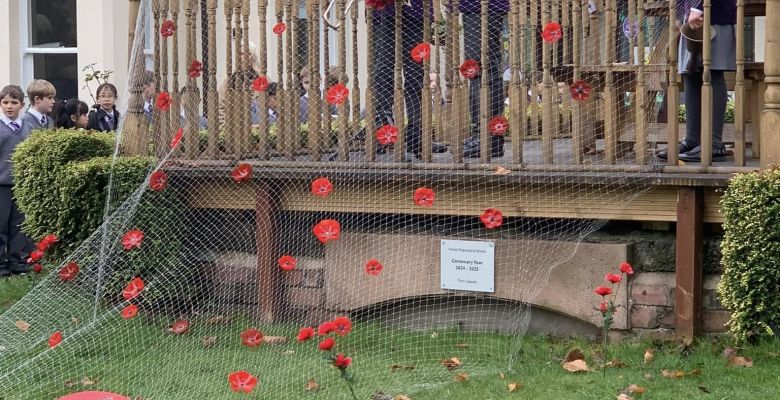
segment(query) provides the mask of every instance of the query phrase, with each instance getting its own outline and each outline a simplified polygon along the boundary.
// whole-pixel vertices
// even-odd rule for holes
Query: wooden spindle
[[[678,161],[678,156],[679,126],[678,116],[679,100],[679,87],[678,83],[679,75],[677,69],[678,33],[678,29],[676,25],[676,0],[669,0],[669,7],[668,11],[669,19],[668,36],[669,40],[668,51],[668,79],[669,85],[667,91],[667,159],[668,165],[677,165]]]
[[[131,49],[132,63],[129,93],[128,107],[122,131],[122,155],[137,155],[144,156],[148,154],[148,140],[149,124],[143,108],[144,104],[143,92],[146,84],[146,73],[143,48],[143,39],[133,43]]]
[[[185,114],[183,143],[185,154],[188,159],[192,159],[196,157],[198,153],[199,140],[198,140],[200,116],[198,109],[198,105],[200,101],[199,91],[197,85],[197,78],[190,77],[185,89],[186,96],[181,100]],[[185,12],[187,31],[187,36],[186,40],[187,46],[186,57],[188,64],[196,59],[197,50],[196,41],[196,29],[197,13],[199,8],[196,0],[185,0]]]
[[[169,0],[169,5],[172,21],[174,22],[176,29],[172,38],[172,45],[171,60],[172,64],[171,71],[172,76],[170,85],[171,103],[169,125],[165,130],[163,136],[163,143],[169,143],[173,136],[180,126],[180,116],[181,98],[179,88],[179,70],[181,70],[179,56],[179,38],[182,34],[179,27],[180,0]],[[189,35],[189,21],[185,21],[185,27],[183,35]]]
[[[323,148],[330,148],[332,141],[332,127],[331,106],[326,100],[326,98],[323,94],[320,111],[322,118],[322,126]],[[324,69],[320,72],[320,63],[318,59],[316,69],[318,75],[318,79],[322,79],[327,77],[327,73],[330,65],[330,48],[329,44],[330,30],[329,26],[325,23],[321,23],[323,31],[322,57]],[[329,17],[326,12],[329,0],[322,0],[321,5],[322,8],[321,15]],[[319,91],[320,87],[311,85]],[[324,87],[324,90],[327,91],[328,87]],[[315,72],[311,72],[313,78]],[[327,78],[324,82],[327,83]]]
[[[351,93],[352,97],[351,104],[351,138],[358,137],[361,129],[361,117],[360,113],[361,107],[361,95],[359,73],[359,62],[358,31],[358,26],[359,4],[355,2],[350,10],[350,16],[352,31],[351,39],[352,41],[352,89]]]
[[[480,0],[480,6],[481,15],[480,27],[481,41],[480,39],[481,61],[481,66],[479,98],[480,109],[478,122],[480,143],[480,162],[484,163],[489,162],[491,158],[492,138],[488,123],[492,116],[491,103],[490,99],[489,72],[491,68],[489,61],[488,43],[489,13],[489,5],[488,0]]]
[[[295,84],[298,80],[294,76],[298,76],[298,71],[293,71],[295,54],[293,46],[294,41],[293,34],[295,30],[295,21],[296,15],[293,11],[293,0],[285,0],[284,5],[286,23],[287,27],[285,31],[286,39],[284,57],[284,62],[286,69],[285,89],[283,99],[280,116],[284,122],[279,131],[283,131],[283,139],[284,146],[283,153],[287,159],[294,160],[296,145],[299,135],[299,125],[296,111],[299,111],[299,91]]]
[[[745,24],[744,5],[744,0],[737,0],[736,51],[736,78],[734,90],[735,94],[734,116],[735,120],[735,142],[734,153],[736,166],[745,166],[745,101],[744,68],[745,60],[744,49],[745,35],[744,28]],[[758,155],[754,154],[754,157]]]
[[[236,100],[234,94],[234,81],[233,74],[237,71],[234,67],[234,53],[233,14],[234,0],[225,0],[224,7],[224,13],[226,21],[226,74],[227,78],[223,92],[223,99],[224,119],[222,128],[224,140],[225,151],[227,155],[233,155],[234,144],[233,141],[233,135],[236,130]],[[235,48],[235,53],[239,52],[239,48]]]
[[[643,24],[645,15],[644,10],[644,0],[637,0],[637,19],[636,40],[639,56],[638,56],[636,72],[635,111],[635,157],[637,165],[644,165],[647,161],[647,134],[646,109],[647,95],[645,83],[645,65],[644,49],[645,45],[644,40]],[[633,46],[630,46],[631,52],[633,57]],[[635,20],[630,20],[631,24]],[[634,3],[631,0],[629,4]]]
[[[346,28],[345,8],[346,0],[336,0],[336,19],[338,22],[338,58],[337,63],[338,83],[345,84],[343,79],[346,75]],[[347,99],[337,106],[338,114],[337,120],[338,124],[338,159],[346,162],[349,158],[349,143],[348,128],[349,118],[347,104]]]
[[[423,72],[421,92],[421,156],[423,162],[432,162],[432,140],[433,132],[431,92],[430,87],[430,79],[429,79],[431,67],[430,59],[423,60]],[[430,12],[431,4],[431,0],[423,0],[423,24],[421,28],[423,31],[423,41],[430,44],[432,42],[430,24],[431,17]],[[432,54],[439,49],[432,47],[431,52]]]
[[[604,94],[604,98],[602,106],[604,121],[604,141],[605,145],[604,156],[605,163],[615,163],[617,156],[617,146],[618,128],[617,130],[618,98],[614,82],[613,65],[616,58],[615,45],[616,47],[615,33],[616,13],[615,0],[606,0],[605,10],[606,44],[605,52],[606,60],[606,70]]]
[[[257,148],[257,157],[261,159],[267,159],[269,152],[268,134],[269,126],[268,109],[269,97],[267,91],[262,91],[256,97],[258,113],[258,128],[259,134]],[[259,53],[258,68],[258,72],[260,76],[267,76],[268,72],[268,31],[267,22],[268,0],[258,0],[258,14],[259,24],[258,35],[259,45],[258,49]]]
[[[432,94],[432,109],[433,115],[432,128],[434,137],[441,141],[443,137],[443,133],[445,125],[442,93],[441,84],[441,71],[442,63],[440,59],[440,52],[442,47],[441,38],[439,32],[439,27],[442,20],[441,9],[441,0],[433,0],[433,33],[433,49],[431,57],[430,71],[435,74],[436,80],[435,79],[436,87]]]
[[[700,135],[701,141],[701,166],[709,166],[712,162],[712,133],[713,93],[711,81],[711,50],[712,45],[711,34],[712,29],[711,25],[711,0],[704,0],[703,5],[704,10],[703,43],[702,57],[703,63],[701,98],[701,131]]]
[[[158,158],[164,157],[169,150],[168,132],[167,131],[170,124],[170,114],[175,111],[169,110],[170,111],[160,113],[159,124],[154,126],[157,132],[156,153]],[[169,92],[168,77],[168,73],[170,66],[168,56],[168,38],[160,35],[160,72],[161,76],[160,87],[160,91]],[[160,16],[164,21],[168,18],[169,0],[161,0],[160,7]],[[175,27],[177,21],[173,21]]]
[[[370,162],[376,160],[376,144],[375,133],[378,128],[375,121],[376,117],[376,110],[373,90],[374,84],[374,62],[375,44],[373,38],[373,15],[374,11],[372,7],[366,7],[366,33],[367,37],[366,56],[367,57],[366,68],[368,72],[367,77],[367,84],[365,92],[366,111],[365,120],[365,160]],[[358,38],[354,37],[355,43]]]
[[[460,27],[459,0],[453,0],[450,21],[449,34],[446,42],[452,47],[452,57],[450,63],[450,77],[452,84],[452,104],[450,108],[450,118],[451,126],[450,130],[454,135],[453,143],[451,143],[454,163],[463,163],[463,141],[471,132],[471,119],[469,103],[469,90],[468,85],[463,83],[460,76],[459,71],[460,62],[462,58]]]
[[[208,46],[210,50],[208,54],[208,60],[204,60],[204,64],[206,64],[209,77],[208,81],[207,96],[209,100],[209,106],[207,110],[207,137],[206,157],[210,159],[215,158],[217,153],[219,130],[219,113],[218,106],[220,102],[219,94],[217,88],[216,69],[216,28],[217,0],[208,0],[207,6],[208,26]]]
[[[523,52],[525,36],[520,33],[525,30],[525,8],[521,6],[521,0],[510,0],[509,23],[510,42],[509,45],[510,54],[511,80],[509,90],[509,105],[510,111],[509,120],[512,139],[511,145],[512,151],[512,164],[521,164],[523,161],[523,141],[526,134],[526,127],[527,117],[525,109],[527,104],[524,100],[527,96],[521,83],[522,75],[521,71],[524,52]]]
[[[573,38],[572,32],[571,3],[577,3],[577,1],[567,0],[561,0],[561,23],[563,35],[562,42],[562,65],[571,64],[571,45]]]
[[[405,116],[403,82],[402,70],[403,68],[403,50],[402,27],[403,3],[399,1],[394,2],[395,10],[395,32],[394,73],[394,103],[393,114],[394,123],[398,130],[398,137],[397,141],[394,145],[394,160],[397,162],[403,162],[406,148],[405,137],[406,126],[405,125]]]
[[[538,46],[539,40],[536,34],[531,36],[531,58],[530,81],[531,99],[530,103],[531,113],[531,135],[538,138],[540,134],[539,118],[540,114],[539,104],[538,100],[540,95],[539,91],[540,75],[539,77],[540,58]],[[530,16],[531,20],[530,25],[535,33],[539,31],[543,28],[544,22],[540,20],[539,9],[541,2],[531,2],[531,9]]]
[[[162,18],[161,11],[161,0],[152,0],[152,11],[154,22],[154,82],[155,92],[151,99],[153,106],[152,118],[153,136],[152,140],[153,154],[157,155],[158,143],[160,139],[157,135],[161,121],[161,112],[155,105],[156,98],[161,91],[161,70],[162,66],[161,57],[161,52],[162,38],[160,30]]]
[[[319,0],[312,0],[310,5],[311,15],[309,19],[309,31],[308,71],[310,81],[308,93],[308,145],[311,157],[316,161],[320,161],[324,141],[322,131],[323,126],[322,119],[323,101],[321,101],[320,46],[320,32],[319,28],[320,20],[320,9],[321,5]]]
[[[573,1],[572,33],[572,53],[573,83],[578,82],[582,80],[581,69],[582,48],[584,41],[582,36],[584,32],[581,28],[582,14],[581,5],[579,1]],[[572,103],[571,112],[572,142],[572,164],[581,164],[583,161],[583,150],[584,146],[583,133],[584,126],[583,115],[583,100],[577,100]]]
[[[556,87],[554,89],[551,71],[551,58],[552,54],[551,43],[543,40],[542,49],[542,83],[543,87],[542,100],[542,110],[543,114],[542,129],[542,148],[543,162],[546,164],[554,164],[553,139],[555,125],[553,118],[558,115],[555,109],[554,99]],[[550,1],[545,1],[542,5],[542,27],[550,21],[551,14],[550,13],[551,6]]]
[[[780,124],[780,0],[766,0],[765,58],[764,65],[766,91],[762,97],[764,105],[761,111],[760,123],[761,131],[761,141],[762,145],[760,155],[761,168],[767,168],[780,163],[780,135],[777,128]]]

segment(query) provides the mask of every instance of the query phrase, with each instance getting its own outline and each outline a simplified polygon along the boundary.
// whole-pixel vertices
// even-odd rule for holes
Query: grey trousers
[[[683,75],[684,83],[684,95],[686,115],[686,140],[697,144],[701,144],[701,118],[702,104],[701,97],[702,77],[702,73],[687,73]],[[721,148],[723,145],[723,128],[728,97],[727,89],[723,70],[711,70],[711,80],[713,96],[712,123],[712,144],[713,148]]]
[[[16,265],[25,265],[28,251],[31,246],[29,239],[22,233],[20,227],[25,218],[18,208],[13,198],[12,186],[0,185],[0,269],[6,268]]]

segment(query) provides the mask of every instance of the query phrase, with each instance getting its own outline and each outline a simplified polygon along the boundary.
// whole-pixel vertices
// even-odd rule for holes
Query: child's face
[[[42,97],[44,98],[37,97],[34,101],[35,103],[33,107],[40,113],[51,113],[55,104],[55,100],[53,96]]]
[[[87,114],[83,114],[81,115],[71,115],[71,119],[74,123],[76,127],[77,128],[81,128],[86,129],[88,124],[88,116]]]
[[[151,100],[154,96],[155,92],[155,88],[153,83],[148,85],[144,86],[143,94],[144,100]]]
[[[112,110],[115,104],[116,98],[113,92],[108,88],[103,88],[98,95],[98,103],[102,109],[108,111]]]
[[[19,116],[21,110],[24,105],[24,102],[18,99],[14,98],[10,96],[6,96],[0,100],[0,107],[2,111],[8,118],[12,120],[16,120]]]
[[[310,78],[308,74],[301,76],[301,84],[305,91],[308,92],[310,88]]]

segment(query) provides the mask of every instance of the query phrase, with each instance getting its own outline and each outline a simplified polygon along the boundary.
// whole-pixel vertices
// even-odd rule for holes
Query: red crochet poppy
[[[597,294],[603,297],[604,296],[606,296],[612,294],[612,289],[609,287],[603,286],[599,286],[593,291]]]
[[[171,141],[170,146],[172,149],[176,147],[180,142],[182,140],[183,134],[184,133],[183,128],[179,128],[174,136]]]
[[[130,281],[122,291],[122,295],[125,300],[130,300],[138,296],[144,288],[145,284],[143,280],[139,277],[135,277]]]
[[[144,237],[144,232],[140,230],[136,229],[132,229],[125,234],[122,239],[122,243],[124,250],[128,251],[134,248],[140,248]]]
[[[318,335],[323,336],[328,334],[336,330],[337,328],[335,324],[331,321],[328,321],[321,323],[318,328]]]
[[[313,195],[321,197],[326,197],[330,194],[333,189],[333,185],[332,184],[327,177],[321,177],[312,181],[311,187],[311,191]]]
[[[332,322],[336,327],[335,331],[339,336],[344,336],[350,333],[352,328],[352,324],[349,318],[345,316],[337,316]]]
[[[570,87],[570,92],[572,99],[579,101],[587,100],[589,98],[592,91],[592,88],[590,84],[582,80],[573,83]]]
[[[252,89],[257,92],[263,92],[267,90],[269,86],[269,82],[266,76],[259,76],[253,81],[252,85]]]
[[[622,273],[626,273],[628,275],[632,275],[634,272],[632,267],[631,264],[627,263],[628,262],[625,262],[621,263],[619,268]]]
[[[332,349],[335,345],[335,341],[332,337],[328,337],[319,343],[318,346],[319,350],[326,351],[328,351]]]
[[[303,342],[308,340],[314,337],[315,336],[315,332],[313,328],[311,327],[303,327],[305,328],[301,328],[296,338],[298,342]]]
[[[544,41],[549,42],[554,42],[562,38],[562,30],[560,24],[556,22],[548,22],[544,27],[542,33],[542,37]]]
[[[70,281],[74,279],[77,275],[80,269],[78,265],[74,262],[70,262],[62,267],[58,272],[60,279],[64,282]]]
[[[51,234],[44,236],[41,240],[36,243],[36,246],[37,250],[44,251],[48,250],[51,246],[58,242],[59,240],[57,236],[52,234]]]
[[[433,205],[435,198],[435,194],[433,190],[429,188],[425,187],[421,187],[416,189],[413,195],[413,199],[414,203],[418,205],[418,206],[429,207]]]
[[[236,166],[231,173],[231,176],[234,181],[238,183],[244,182],[250,180],[252,176],[252,166],[245,163],[243,163]]]
[[[339,352],[333,360],[333,365],[337,368],[342,369],[346,369],[351,363],[351,358],[345,356]]]
[[[192,78],[196,78],[200,77],[203,70],[203,66],[202,63],[196,60],[193,60],[190,65],[188,69],[188,75]]]
[[[134,318],[138,313],[138,308],[135,304],[130,304],[121,311],[121,314],[124,319],[128,320]]]
[[[283,22],[277,22],[272,29],[273,33],[280,35],[286,30],[286,24]]]
[[[161,170],[157,170],[151,174],[149,184],[150,188],[155,191],[161,191],[166,188],[168,179],[167,174]]]
[[[343,84],[339,83],[332,86],[327,90],[326,95],[326,99],[329,104],[334,105],[339,105],[345,102],[349,95],[349,89]]]
[[[321,243],[325,244],[329,241],[339,239],[340,235],[340,225],[338,221],[331,219],[325,219],[316,224],[313,228],[313,233]]]
[[[386,8],[387,6],[391,4],[391,0],[366,0],[365,3],[367,8],[372,8],[376,10],[382,10]]]
[[[430,44],[426,42],[423,42],[418,44],[412,49],[410,53],[411,57],[415,62],[420,63],[430,58],[431,48]]]
[[[493,208],[487,208],[479,218],[487,229],[491,229],[496,228],[501,226],[503,221],[503,216],[500,210]]]
[[[240,334],[241,340],[244,345],[248,347],[255,347],[259,346],[263,344],[263,334],[260,330],[253,328],[245,330]]]
[[[377,130],[375,135],[378,142],[383,145],[386,145],[394,143],[397,141],[399,132],[398,128],[393,125],[387,124]]]
[[[189,321],[187,320],[178,320],[173,323],[169,329],[169,331],[177,335],[179,335],[187,333],[189,329],[190,325]]]
[[[236,392],[251,393],[256,386],[258,382],[257,378],[246,371],[241,370],[229,374],[228,378],[230,386],[232,391]]]
[[[293,257],[289,255],[282,255],[278,260],[278,264],[281,269],[285,271],[290,271],[294,269],[295,269],[297,260]]]
[[[162,23],[162,24],[160,28],[160,32],[163,37],[169,37],[173,35],[176,29],[175,22],[171,20],[167,20]]]
[[[43,258],[45,254],[44,251],[39,250],[35,250],[31,252],[29,258],[28,256],[27,263],[30,264],[35,263],[39,261]]]
[[[507,131],[509,127],[508,120],[502,115],[499,115],[492,117],[488,124],[489,129],[492,134],[496,136],[503,136]]]
[[[63,335],[58,331],[57,331],[52,334],[48,340],[48,344],[50,348],[53,348],[57,346],[61,343],[63,339]]]
[[[168,92],[162,91],[164,92],[159,93],[156,100],[156,107],[162,111],[166,112],[170,110],[171,104],[171,96]]]
[[[376,259],[371,259],[366,263],[365,268],[365,272],[370,275],[376,276],[380,274],[383,268],[383,265]]]
[[[43,268],[41,264],[37,263],[33,265],[32,270],[37,274],[42,272]]]
[[[480,70],[480,65],[477,61],[472,59],[468,59],[463,62],[460,67],[460,72],[463,77],[467,79],[473,79],[479,76]]]

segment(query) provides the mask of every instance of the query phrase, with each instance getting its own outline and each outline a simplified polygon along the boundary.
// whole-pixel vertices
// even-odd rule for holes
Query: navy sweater
[[[22,121],[22,128],[17,132],[15,132],[0,120],[0,185],[5,186],[9,186],[13,185],[12,170],[11,156],[17,145],[27,138],[32,128],[29,123]]]
[[[737,13],[736,0],[711,0],[711,25],[732,25],[736,24],[736,15]],[[698,1],[696,8],[703,11],[703,1]]]

